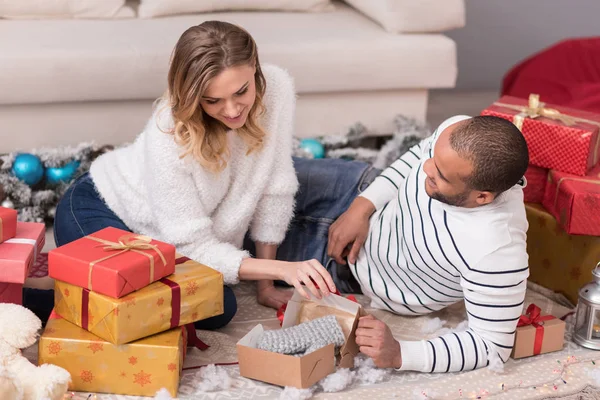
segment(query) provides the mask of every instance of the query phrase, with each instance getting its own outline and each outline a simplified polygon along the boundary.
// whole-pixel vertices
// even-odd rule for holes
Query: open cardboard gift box
[[[261,350],[256,347],[264,330],[262,325],[258,325],[237,342],[237,348],[240,372],[241,376],[281,386],[290,386],[307,389],[334,371],[336,365],[341,368],[353,368],[354,360],[359,351],[355,339],[355,331],[360,317],[366,314],[359,304],[340,296],[332,294],[319,300],[311,295],[311,299],[307,300],[296,291],[287,306],[282,325],[282,329],[290,327],[331,314],[335,315],[337,320],[341,327],[346,340],[340,349],[339,354],[335,354],[334,344],[332,344],[300,357]]]

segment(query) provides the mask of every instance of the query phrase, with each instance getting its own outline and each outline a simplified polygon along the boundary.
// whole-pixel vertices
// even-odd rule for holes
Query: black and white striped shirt
[[[372,306],[399,314],[417,315],[439,310],[464,299],[467,311],[469,328],[462,332],[453,332],[431,340],[413,341],[400,341],[402,354],[402,370],[413,370],[425,372],[448,372],[474,369],[488,365],[491,352],[496,352],[503,361],[507,361],[514,343],[516,325],[522,311],[528,273],[528,256],[526,250],[526,233],[528,226],[523,201],[522,187],[518,185],[497,197],[491,204],[474,208],[455,207],[430,199],[425,190],[424,161],[433,156],[435,140],[445,128],[469,116],[457,116],[444,121],[432,136],[415,146],[384,171],[361,195],[373,202],[377,210],[371,218],[369,235],[355,264],[350,266],[364,293],[370,297]]]

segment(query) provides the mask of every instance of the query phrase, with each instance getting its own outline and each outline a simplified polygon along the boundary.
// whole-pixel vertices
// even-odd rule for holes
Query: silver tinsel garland
[[[111,149],[111,146],[101,146],[92,142],[88,142],[73,146],[34,149],[27,152],[38,156],[45,168],[59,167],[76,160],[81,163],[71,181],[52,185],[42,182],[32,187],[17,179],[11,171],[13,162],[18,153],[0,155],[0,202],[4,205],[18,210],[20,221],[53,223],[56,205],[73,180],[88,170],[93,160],[99,155]],[[395,129],[392,135],[380,149],[362,145],[371,137],[378,136],[378,133],[370,132],[360,123],[355,124],[344,134],[323,136],[318,138],[325,148],[325,157],[364,161],[372,164],[376,167],[382,169],[388,166],[414,145],[431,133],[428,128],[412,119],[399,115],[394,120]],[[311,158],[313,155],[300,148],[300,139],[295,139],[293,152],[294,156]]]
[[[92,142],[71,146],[64,146],[53,148],[38,148],[26,152],[38,156],[45,168],[52,168],[61,167],[73,161],[79,161],[80,165],[71,181],[51,185],[43,181],[32,187],[17,179],[12,172],[13,163],[18,153],[17,152],[0,155],[0,184],[2,195],[2,204],[18,210],[18,220],[25,222],[52,222],[56,205],[58,201],[74,179],[88,170],[91,163],[97,156],[113,147],[107,146],[100,146]]]
[[[372,164],[377,168],[383,169],[390,165],[413,146],[432,133],[429,127],[418,122],[414,119],[399,115],[394,118],[394,132],[381,148],[366,147],[361,144],[370,137],[378,137],[379,133],[371,132],[363,125],[358,123],[351,127],[346,134],[338,135],[330,135],[318,138],[325,148],[325,158],[339,158],[363,161]],[[312,158],[311,154],[300,147],[301,139],[294,139],[294,156]]]

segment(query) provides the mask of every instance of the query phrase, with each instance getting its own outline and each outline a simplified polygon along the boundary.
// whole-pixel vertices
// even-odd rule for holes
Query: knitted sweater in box
[[[132,144],[101,156],[91,165],[90,173],[99,193],[110,208],[134,231],[173,244],[178,252],[223,273],[225,284],[237,284],[240,264],[249,254],[241,249],[245,235],[249,229],[253,240],[268,243],[278,244],[283,240],[289,223],[293,215],[294,197],[298,184],[291,156],[295,95],[293,81],[286,71],[274,66],[264,65],[262,69],[267,83],[264,100],[266,111],[262,118],[262,126],[267,133],[262,150],[246,155],[247,147],[234,131],[227,132],[231,156],[225,169],[219,173],[210,173],[190,156],[180,158],[182,149],[167,132],[173,125],[172,111],[162,102],[157,105],[145,128]]]

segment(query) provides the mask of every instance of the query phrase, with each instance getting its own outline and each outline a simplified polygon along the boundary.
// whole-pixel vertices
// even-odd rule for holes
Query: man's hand
[[[329,230],[328,247],[327,251],[329,256],[333,258],[340,265],[346,264],[344,259],[348,246],[352,245],[348,255],[348,259],[351,263],[355,263],[358,256],[359,252],[367,237],[369,228],[369,218],[375,210],[374,206],[368,199],[361,197],[357,197],[350,206],[331,226]]]
[[[388,326],[383,322],[370,315],[360,318],[356,332],[356,342],[359,346],[359,351],[373,359],[375,365],[379,368],[400,368],[402,364],[400,344],[394,338]]]

